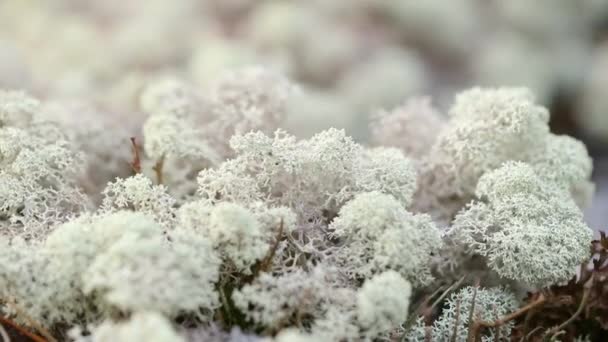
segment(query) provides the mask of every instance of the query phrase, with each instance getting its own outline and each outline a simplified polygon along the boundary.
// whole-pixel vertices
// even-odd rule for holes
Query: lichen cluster
[[[296,87],[284,78],[262,68],[233,71],[208,93],[200,93],[180,80],[162,80],[143,91],[140,104],[148,116],[141,128],[143,135],[122,147],[131,153],[128,159],[108,141],[101,145],[83,144],[77,126],[57,123],[55,103],[41,102],[21,92],[0,92],[0,196],[4,199],[0,224],[0,311],[26,327],[37,321],[51,336],[82,341],[157,341],[236,340],[316,341],[404,339],[442,341],[457,335],[457,341],[465,341],[472,322],[497,320],[518,308],[524,292],[568,281],[587,258],[592,234],[581,213],[594,189],[590,179],[592,164],[584,145],[571,138],[551,134],[548,125],[549,111],[536,103],[530,90],[519,88],[476,88],[459,93],[447,117],[422,99],[370,117],[374,146],[361,145],[340,129],[329,129],[302,140],[281,129],[285,102]],[[460,278],[435,322],[425,322],[411,302]],[[479,331],[484,341],[510,336],[512,321],[494,330]],[[102,154],[124,170],[96,166]]]

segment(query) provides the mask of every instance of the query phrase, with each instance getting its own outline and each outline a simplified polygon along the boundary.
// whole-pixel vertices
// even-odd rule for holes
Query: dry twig
[[[157,184],[163,184],[163,171],[165,158],[164,154],[155,164],[152,169],[155,173]]]
[[[587,285],[593,282],[593,276],[586,285],[583,294],[581,301],[575,313],[567,320],[558,326],[548,331],[545,336],[545,340],[549,340],[553,339],[567,326],[576,320],[584,310],[589,298],[590,292],[590,286]]]
[[[469,341],[473,342],[477,340],[480,336],[482,328],[494,328],[499,327],[504,325],[510,321],[516,319],[525,314],[529,311],[545,303],[547,299],[543,294],[540,294],[539,298],[514,312],[494,321],[476,321],[471,325],[471,329],[472,333],[469,337]]]
[[[2,337],[2,342],[11,342],[11,339],[8,334],[6,330],[2,324],[0,324],[0,337]]]
[[[8,306],[20,317],[29,325],[33,328],[39,333],[49,342],[57,342],[57,340],[53,337],[51,333],[39,323],[28,315],[21,307],[19,307],[13,299],[11,299],[6,301],[7,306]]]
[[[135,137],[131,137],[130,139],[132,147],[133,159],[134,160],[130,163],[132,170],[136,173],[141,173],[141,162],[140,149]]]

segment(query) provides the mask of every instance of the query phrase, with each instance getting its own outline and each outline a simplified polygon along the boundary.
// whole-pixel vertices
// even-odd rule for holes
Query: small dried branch
[[[514,312],[494,321],[477,321],[472,324],[473,336],[473,340],[468,341],[474,341],[477,336],[481,333],[481,328],[492,328],[499,327],[504,325],[510,321],[516,319],[525,314],[529,311],[539,306],[544,304],[548,299],[541,293],[537,299],[534,302],[530,303]]]
[[[132,169],[135,173],[141,173],[141,162],[140,149],[135,137],[131,137],[130,139],[131,143],[133,156],[133,160],[130,164]]]
[[[261,272],[269,271],[272,265],[272,261],[275,255],[282,237],[284,229],[284,223],[281,218],[276,236],[266,255],[260,262],[256,264],[254,268],[253,275],[250,279],[255,278]]]
[[[14,299],[10,299],[5,302],[11,309],[29,325],[33,328],[39,333],[49,342],[57,342],[57,340],[53,337],[51,333],[39,323],[28,315],[19,305],[17,305]]]
[[[584,310],[584,309],[587,304],[591,291],[590,286],[586,285],[584,289],[583,295],[580,303],[575,313],[567,320],[558,326],[548,331],[545,336],[545,340],[551,340],[547,338],[550,337],[554,339],[557,335],[561,331],[567,326],[576,320]],[[588,284],[593,281],[593,277],[589,280]]]
[[[474,319],[477,291],[479,287],[480,281],[481,280],[477,279],[475,286],[471,303],[471,307],[469,313],[468,321],[469,325],[469,328],[467,336],[467,341],[471,342],[475,342],[476,340],[476,336],[475,325],[477,324],[473,324],[471,323],[475,320]]]
[[[439,297],[432,303],[431,308],[434,308],[442,302],[453,290],[457,288],[464,282],[467,277],[466,275],[462,277],[459,280],[452,284],[449,288],[444,291],[440,297]]]
[[[536,333],[543,329],[543,327],[539,326],[532,330],[527,334],[520,339],[520,342],[524,342],[529,341],[530,338]]]
[[[496,326],[495,329],[495,338],[496,342],[500,342],[501,338],[501,326]],[[493,310],[496,317],[498,317],[498,313],[496,305],[493,305]]]
[[[408,315],[407,319],[403,325],[405,331],[409,330],[409,328],[413,325],[417,318],[421,315],[423,310],[428,310],[431,308],[428,304],[432,298],[433,298],[438,294],[445,290],[445,285],[441,285],[443,286],[438,287],[434,292],[426,296],[416,307],[413,311],[412,314]],[[401,339],[402,342],[405,341],[406,335],[405,333]]]
[[[8,331],[13,332],[13,336],[18,333],[18,338],[23,337],[28,339],[28,341],[37,342],[48,342],[46,339],[28,331],[21,327],[15,323],[7,319],[0,316],[0,326],[8,335]],[[9,342],[10,340],[10,333],[9,336]]]
[[[446,285],[442,285],[424,299],[408,317],[406,321],[403,326],[406,331],[412,326],[416,319],[420,316],[423,309],[432,311],[438,305],[455,289],[459,287],[465,280],[468,277],[465,275],[455,282],[453,283],[446,289]],[[428,304],[433,298],[440,293],[442,294],[429,306]],[[405,333],[400,341],[405,341]]]
[[[11,342],[11,339],[8,334],[6,330],[2,324],[0,324],[0,337],[2,337],[2,342]]]
[[[479,322],[482,326],[487,327],[492,327],[501,326],[521,316],[526,313],[530,310],[539,306],[546,302],[546,297],[542,294],[538,297],[534,302],[530,303],[514,312],[510,314],[505,316],[502,318],[492,322]]]
[[[261,266],[261,271],[267,271],[270,267],[272,264],[272,259],[274,258],[277,249],[281,240],[281,236],[283,235],[284,227],[284,223],[282,219],[280,220],[278,231],[274,241],[268,253],[264,259],[263,260]]]
[[[153,169],[156,179],[158,185],[163,184],[163,179],[164,181],[163,175],[163,171],[165,159],[165,155],[163,155],[155,164],[152,169]]]
[[[225,289],[226,285],[225,282],[221,282],[219,286],[218,291],[220,295],[220,300],[222,304],[223,321],[228,325],[232,322],[233,318],[232,308],[231,307],[230,302],[227,295],[226,296]]]
[[[527,332],[529,328],[531,319],[532,319],[534,311],[534,309],[530,309],[526,314],[526,316],[524,319],[522,331],[522,335],[523,335],[522,339],[527,339],[529,338],[525,336],[528,336]],[[536,327],[535,329],[534,329],[530,332],[533,336],[533,333],[537,331]]]

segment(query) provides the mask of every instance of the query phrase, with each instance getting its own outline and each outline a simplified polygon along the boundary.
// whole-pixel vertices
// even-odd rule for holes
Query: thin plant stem
[[[478,279],[477,279],[471,303],[471,308],[470,308],[468,320],[469,328],[467,336],[467,341],[472,342],[474,342],[476,337],[475,324],[472,323],[474,320],[475,309],[477,292],[479,287],[480,280]]]
[[[135,137],[131,137],[130,139],[132,147],[133,159],[134,160],[130,163],[132,170],[136,173],[141,173],[141,162],[140,149]]]
[[[482,327],[491,328],[498,327],[503,325],[525,314],[529,311],[545,303],[547,299],[542,293],[534,302],[530,303],[514,312],[494,321],[478,321],[473,324],[472,330],[474,335],[479,335]]]
[[[155,164],[152,169],[155,173],[157,184],[159,185],[163,184],[164,179],[163,174],[164,163],[165,159],[165,155],[163,155]]]
[[[452,292],[452,291],[463,283],[467,276],[466,275],[462,277],[461,277],[458,281],[454,283],[444,292],[443,292],[441,296],[435,300],[431,306],[431,308],[434,308],[445,299],[445,297]]]
[[[281,219],[277,233],[276,237],[267,254],[262,260],[259,265],[255,270],[254,277],[261,272],[266,272],[271,268],[272,264],[272,260],[275,255],[282,237],[284,229],[284,223],[282,219]]]
[[[409,330],[409,329],[414,322],[420,315],[422,311],[423,308],[426,307],[431,298],[435,297],[439,293],[444,290],[445,286],[441,286],[432,293],[424,298],[416,307],[413,311],[411,315],[408,315],[408,317],[405,323],[403,325],[405,331]],[[401,341],[405,341],[405,335],[406,337],[405,333],[402,338]]]
[[[458,330],[458,329],[460,322],[460,298],[458,298],[456,304],[456,312],[454,325],[451,338],[450,341],[453,342],[457,342]]]
[[[525,342],[529,340],[535,333],[543,329],[543,328],[539,326],[533,329],[527,334],[520,339],[520,342]]]
[[[0,335],[2,338],[2,342],[11,342],[11,339],[8,334],[6,330],[2,324],[0,324]]]
[[[49,342],[57,342],[57,340],[53,337],[51,333],[39,323],[28,315],[22,308],[17,305],[13,299],[10,300],[5,303],[12,309],[13,309],[18,316],[25,320],[25,322],[37,331]]]
[[[580,315],[583,311],[586,305],[591,291],[589,287],[585,286],[585,287],[581,301],[575,313],[567,320],[558,326],[548,331],[546,335],[547,336],[551,335],[551,338],[555,338],[559,332],[563,330],[567,326],[576,320]]]

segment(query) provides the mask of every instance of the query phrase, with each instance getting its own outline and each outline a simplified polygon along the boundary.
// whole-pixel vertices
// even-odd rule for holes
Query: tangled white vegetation
[[[392,196],[376,192],[358,194],[353,200],[349,202],[340,210],[339,215],[329,226],[335,236],[345,242],[333,255],[336,261],[350,277],[364,279],[370,277],[379,270],[391,270],[396,271],[416,284],[426,284],[432,279],[428,260],[430,255],[437,252],[441,246],[441,239],[438,230],[429,216],[424,214],[414,215],[406,211],[401,203]]]
[[[367,331],[370,336],[375,336],[379,333],[389,331],[403,322],[407,317],[409,306],[409,299],[411,292],[411,285],[406,281],[397,273],[393,271],[387,271],[367,280],[357,294],[357,318],[360,323]]]
[[[467,341],[471,317],[471,313],[475,312],[473,318],[490,322],[499,319],[515,310],[518,306],[518,302],[513,294],[502,288],[489,288],[465,287],[456,293],[452,294],[445,304],[441,315],[433,324],[429,334],[426,330],[422,317],[418,319],[405,340],[413,342],[424,341],[426,336],[430,336],[430,341],[434,342],[445,341],[456,336],[456,341]],[[487,335],[482,336],[482,341],[494,341],[501,336],[510,336],[513,323],[509,322],[497,329],[490,330]]]
[[[460,209],[473,198],[477,184],[481,176],[498,168],[508,161],[519,161],[531,164],[541,177],[570,191],[579,206],[583,207],[589,202],[593,192],[593,187],[589,180],[591,176],[592,162],[585,148],[579,142],[567,137],[556,136],[549,131],[549,114],[547,109],[536,103],[531,90],[523,88],[497,88],[491,89],[475,88],[457,95],[454,103],[449,112],[449,118],[438,135],[429,153],[424,157],[422,162],[418,201],[415,206],[422,211],[429,212],[442,221],[449,222]]]
[[[120,342],[139,341],[162,342],[184,342],[186,340],[176,332],[165,318],[157,313],[153,312],[142,312],[133,316],[126,322],[116,323],[109,321],[101,324],[92,329],[92,334],[89,336],[82,336],[80,331],[72,331],[71,334],[74,338],[75,342]]]
[[[560,188],[554,188],[551,183],[543,182],[532,167],[523,163],[509,162],[502,167],[483,176],[478,183],[476,195],[479,200],[471,203],[456,216],[449,235],[472,252],[486,257],[489,267],[503,277],[519,281],[525,284],[545,286],[569,280],[575,267],[584,262],[588,256],[587,248],[593,232],[584,223],[582,214],[572,199],[568,198]]]
[[[522,88],[472,89],[458,95],[447,120],[425,99],[413,100],[394,110],[377,113],[371,126],[375,147],[364,146],[339,129],[328,129],[302,140],[280,128],[295,86],[282,76],[264,68],[244,68],[210,82],[204,91],[175,79],[160,80],[143,90],[139,107],[148,114],[140,128],[144,137],[123,137],[130,156],[110,150],[119,146],[97,127],[98,146],[85,140],[85,129],[67,120],[70,107],[41,102],[21,92],[0,91],[0,313],[22,324],[64,337],[80,341],[363,341],[402,338],[422,342],[431,330],[434,342],[465,338],[471,310],[477,312],[475,319],[494,320],[519,306],[518,289],[545,287],[568,280],[587,256],[591,233],[580,214],[594,189],[589,177],[593,167],[584,145],[574,139],[549,133],[547,109],[535,103],[530,91]],[[478,274],[481,287],[472,287],[473,278],[465,276],[432,325],[427,327],[409,303],[468,273]],[[500,326],[500,335],[509,336],[512,326]],[[484,333],[483,341],[493,340],[495,331]]]

